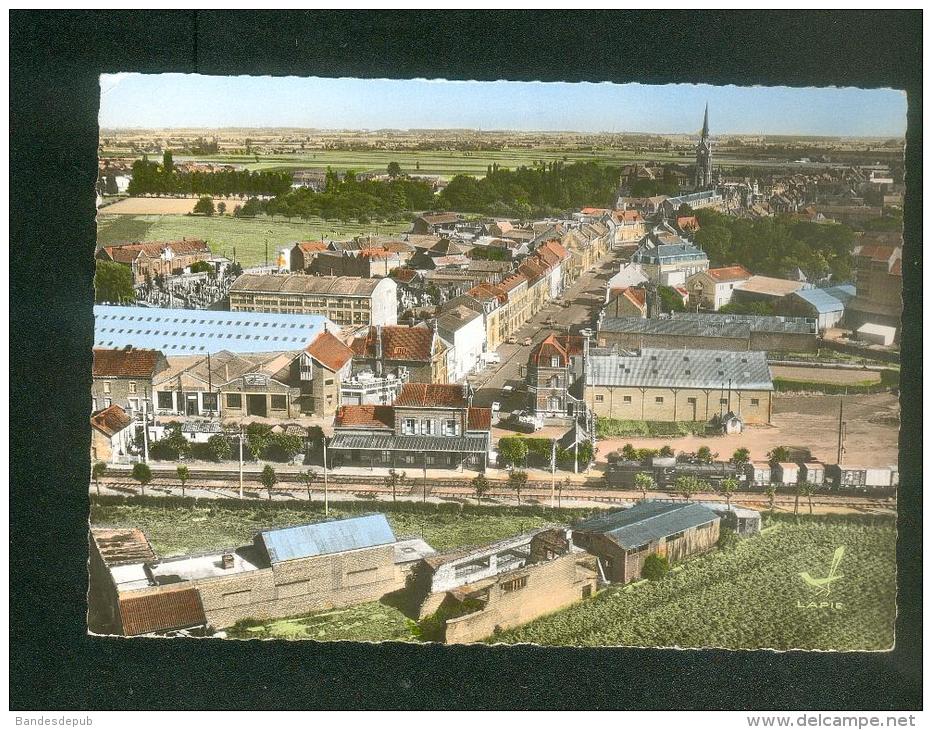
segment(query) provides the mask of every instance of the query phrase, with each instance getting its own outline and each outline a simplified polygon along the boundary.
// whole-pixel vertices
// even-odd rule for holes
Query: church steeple
[[[703,124],[701,135],[696,148],[696,163],[695,184],[696,190],[704,190],[709,189],[712,185],[712,156],[711,141],[709,137],[708,104],[706,104],[705,108]]]

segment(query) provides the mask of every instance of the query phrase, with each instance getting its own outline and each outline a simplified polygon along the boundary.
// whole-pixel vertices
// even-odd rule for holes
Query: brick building
[[[856,297],[847,304],[844,323],[849,329],[857,329],[866,323],[896,327],[898,336],[903,305],[902,298],[902,246],[875,244],[865,244],[856,248],[854,260],[856,285]]]
[[[92,411],[104,410],[113,405],[119,406],[132,418],[142,414],[144,408],[152,411],[152,388],[154,378],[169,366],[161,351],[126,347],[121,349],[95,348],[93,352],[92,387]]]
[[[773,386],[765,352],[740,352],[686,349],[644,349],[636,354],[592,354],[588,358],[584,401],[597,417],[625,420],[704,422],[734,414],[747,424],[766,424],[771,422]]]
[[[442,384],[448,382],[447,359],[447,347],[433,328],[425,324],[413,326],[370,326],[365,334],[354,339],[350,344],[353,355],[353,376],[367,372],[378,379],[392,375],[402,382]]]
[[[315,257],[319,254],[329,250],[328,243],[322,241],[304,241],[295,243],[290,252],[289,268],[291,272],[296,273],[306,272],[310,267]]]
[[[119,405],[112,405],[107,408],[96,412],[90,417],[91,431],[91,445],[90,452],[92,462],[110,462],[116,457],[127,455],[130,450],[134,436],[133,420]]]
[[[713,549],[718,541],[721,518],[713,511],[697,503],[666,503],[645,501],[631,508],[598,516],[574,526],[572,533],[573,541],[597,557],[603,574],[611,582],[626,583],[639,579],[645,558],[651,554],[658,554],[666,557],[671,564]]]
[[[115,262],[131,268],[134,284],[140,284],[157,276],[168,276],[180,274],[196,262],[212,260],[213,255],[206,241],[194,239],[168,242],[137,243],[98,248],[96,255],[97,260]]]
[[[300,274],[279,275],[271,274],[243,274],[233,284],[230,290],[230,311],[240,311],[297,314],[319,314],[340,326],[373,324],[392,325],[397,322],[397,285],[391,278],[378,278],[311,276]]]
[[[535,412],[556,415],[573,415],[580,407],[583,396],[584,361],[587,349],[587,340],[580,336],[551,334],[532,349],[529,357],[526,381],[532,401],[532,408]]]
[[[338,408],[342,405],[341,392],[343,383],[351,378],[353,352],[347,345],[328,332],[324,332],[305,348],[300,357],[300,379],[305,398],[302,409],[319,417],[333,416]]]

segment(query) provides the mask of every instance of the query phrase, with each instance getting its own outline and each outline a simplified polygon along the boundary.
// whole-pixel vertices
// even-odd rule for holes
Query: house
[[[119,405],[112,405],[92,414],[90,419],[91,429],[91,462],[109,462],[114,461],[119,457],[129,455],[135,434],[134,421]]]
[[[328,244],[322,241],[310,241],[296,242],[290,251],[289,262],[289,269],[291,272],[298,273],[306,272],[310,267],[315,257],[329,249]]]
[[[441,212],[439,213],[426,213],[414,219],[411,232],[416,235],[440,235],[449,234],[455,232],[455,227],[463,218],[455,213]]]
[[[152,398],[153,380],[157,375],[168,367],[167,360],[161,351],[150,349],[139,349],[128,346],[121,349],[95,347],[93,351],[92,384],[92,411],[103,411],[114,405],[119,406],[132,420],[142,416],[144,410],[152,411]]]
[[[730,303],[736,287],[749,280],[753,274],[739,264],[727,267],[713,268],[697,273],[689,277],[686,282],[686,286],[689,296],[689,304],[692,309],[700,308],[710,311],[717,311],[722,307]]]
[[[92,553],[91,588],[95,613],[110,618],[118,632],[127,636],[160,633],[200,625],[210,630],[223,629],[245,619],[265,620],[373,601],[404,587],[412,564],[434,550],[421,540],[398,541],[383,514],[363,516],[261,531],[250,544],[213,553],[158,559],[152,551],[135,546],[133,558],[106,548],[113,537],[107,532],[92,530],[92,542],[104,544]]]
[[[679,196],[666,198],[661,205],[662,211],[665,218],[672,219],[676,218],[682,206],[686,205],[693,211],[708,208],[719,210],[724,209],[724,197],[716,190],[704,190]]]
[[[207,310],[129,307],[95,305],[93,309],[95,328],[95,348],[123,348],[128,346],[141,348],[158,349],[166,355],[204,355],[226,350],[240,354],[301,350],[323,330],[336,331],[337,327],[324,316]]]
[[[140,284],[159,276],[165,277],[180,274],[197,262],[211,260],[213,255],[206,241],[194,239],[190,240],[184,239],[180,241],[137,243],[100,247],[94,256],[97,260],[113,262],[127,266],[131,269],[134,284]]]
[[[739,416],[745,424],[766,424],[771,422],[773,389],[772,379],[765,351],[742,352],[688,349],[674,350],[645,348],[634,354],[590,354],[586,360],[585,401],[596,416],[622,420],[706,422],[730,412]]]
[[[387,277],[390,272],[405,265],[410,256],[386,247],[373,247],[349,251],[326,251],[318,253],[313,259],[307,270],[309,274],[319,276],[357,277],[365,278]]]
[[[784,298],[778,306],[780,313],[790,315],[801,316],[814,319],[819,330],[823,332],[838,325],[844,317],[846,305],[855,297],[855,286],[850,284],[844,284],[836,286],[824,288],[801,289]]]
[[[483,313],[462,303],[450,302],[442,308],[436,319],[436,332],[447,345],[452,358],[448,361],[448,382],[457,382],[464,378],[476,367],[482,354],[486,349],[486,331]]]
[[[642,238],[636,251],[631,257],[632,262],[640,265],[644,274],[653,283],[658,285],[673,286],[684,285],[689,277],[709,268],[709,259],[702,249],[680,236],[672,227],[665,223],[656,227]]]
[[[332,417],[342,404],[341,396],[342,384],[351,378],[353,350],[329,332],[323,332],[305,348],[300,357],[300,374],[301,386],[310,385],[310,389],[302,406],[303,411],[319,417]]]
[[[867,323],[893,327],[899,330],[903,305],[902,298],[902,247],[897,245],[877,244],[864,244],[855,249],[854,260],[856,287],[856,297],[847,304],[844,323],[847,328],[854,330]]]
[[[466,386],[405,383],[392,406],[369,406],[345,405],[338,410],[334,424],[334,435],[328,446],[329,466],[352,466],[406,468],[468,468],[484,472],[488,463],[491,434],[491,409],[471,406],[472,396]]]
[[[617,273],[612,276],[606,283],[606,293],[605,300],[607,304],[616,294],[626,289],[633,287],[637,287],[648,282],[648,278],[644,274],[639,265],[628,262],[623,264]]]
[[[425,323],[414,326],[381,326],[369,327],[364,336],[354,338],[350,345],[353,355],[352,375],[356,377],[363,373],[370,373],[378,379],[393,375],[401,382],[442,384],[449,382],[449,374],[447,369],[448,349],[434,329]]]
[[[616,210],[611,212],[611,219],[614,225],[613,235],[614,234],[613,247],[618,247],[627,244],[635,242],[641,239],[645,233],[645,222],[644,218],[638,210]]]
[[[555,527],[508,539],[485,547],[426,557],[414,569],[415,602],[420,605],[420,618],[431,617],[441,608],[446,613],[434,639],[450,644],[477,642],[594,595],[599,584],[595,558],[573,544],[570,533],[564,528]]]
[[[697,503],[667,503],[645,501],[627,510],[615,511],[592,518],[574,526],[572,533],[574,543],[597,557],[600,571],[607,581],[619,583],[627,583],[639,579],[646,557],[652,554],[664,555],[671,564],[713,549],[718,542],[721,519],[715,512]]]
[[[508,320],[506,313],[508,298],[507,293],[498,285],[482,283],[468,290],[462,301],[468,306],[479,306],[483,314],[486,333],[485,335],[486,351],[495,351],[512,334],[507,329]]]
[[[631,287],[623,289],[611,291],[611,297],[602,310],[604,316],[613,318],[633,316],[643,318],[648,317],[647,296],[647,290],[640,287]]]
[[[867,323],[862,325],[857,329],[856,334],[858,340],[869,344],[878,345],[885,347],[890,347],[894,343],[897,331],[895,327],[887,326],[871,323]]]
[[[259,312],[309,315],[314,314],[323,316],[340,326],[372,324],[392,325],[397,322],[397,286],[391,278],[368,278],[341,276],[311,276],[300,274],[242,274],[232,285],[229,292],[231,312]]]
[[[551,334],[532,348],[528,361],[527,376],[528,390],[532,400],[532,408],[535,412],[556,415],[572,415],[582,408],[584,365],[587,349],[587,339],[580,336]]]

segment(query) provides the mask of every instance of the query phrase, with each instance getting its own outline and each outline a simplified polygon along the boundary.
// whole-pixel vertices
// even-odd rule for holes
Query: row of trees
[[[528,466],[532,463],[549,468],[553,454],[553,442],[549,439],[513,436],[500,438],[498,444],[499,459],[502,464],[509,467]],[[591,441],[586,441],[579,444],[578,448],[564,449],[560,447],[556,448],[556,461],[559,468],[573,469],[574,457],[577,462],[577,468],[586,468],[594,458],[594,450]]]
[[[234,445],[230,437],[224,434],[216,434],[210,437],[206,444],[193,444],[182,435],[180,423],[169,423],[162,438],[152,443],[149,448],[149,456],[156,460],[177,461],[189,458],[202,459],[219,462],[231,459]],[[256,422],[248,425],[245,431],[245,455],[255,461],[265,460],[280,462],[288,462],[304,451],[304,444],[301,437],[293,434],[273,433],[270,425]]]
[[[703,209],[695,212],[701,228],[695,235],[695,240],[707,254],[713,267],[739,264],[758,274],[787,278],[798,266],[811,281],[831,275],[833,281],[842,282],[850,279],[852,271],[853,230],[847,225],[800,222],[784,217],[749,220],[730,217],[709,209]]]
[[[171,152],[164,152],[162,164],[150,160],[145,156],[132,164],[132,177],[127,191],[130,196],[151,194],[172,195],[197,195],[206,194],[222,196],[239,195],[266,195],[275,196],[285,194],[291,189],[292,178],[289,172],[234,170],[219,170],[214,172],[180,171],[175,168]]]

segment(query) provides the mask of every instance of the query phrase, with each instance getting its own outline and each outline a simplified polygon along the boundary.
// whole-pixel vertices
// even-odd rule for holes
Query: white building
[[[689,293],[689,300],[692,308],[698,306],[705,310],[717,311],[722,307],[730,303],[735,287],[745,282],[753,275],[749,271],[740,265],[710,269],[692,275],[686,282],[686,288]]]
[[[476,367],[485,348],[486,332],[483,314],[463,305],[457,305],[442,312],[437,319],[437,334],[448,346],[450,350],[448,361],[448,380],[452,383],[458,382]]]

